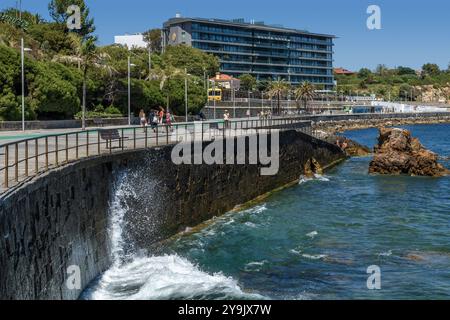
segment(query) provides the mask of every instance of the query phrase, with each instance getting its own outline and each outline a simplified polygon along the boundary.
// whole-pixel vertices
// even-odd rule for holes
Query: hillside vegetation
[[[82,29],[75,32],[68,30],[66,26],[67,15],[65,11],[68,6],[68,0],[51,0],[49,4],[49,11],[53,21],[46,21],[36,14],[22,11],[21,15],[14,9],[8,9],[0,12],[0,120],[19,120],[21,116],[21,78],[20,39],[24,39],[25,47],[32,50],[25,53],[25,87],[26,119],[70,119],[80,117],[83,101],[83,83],[85,83],[86,110],[88,115],[107,116],[119,116],[127,113],[128,56],[131,57],[131,105],[133,114],[137,114],[141,108],[147,111],[153,108],[169,106],[173,113],[184,114],[184,80],[188,78],[188,104],[190,113],[196,113],[206,103],[205,75],[214,75],[219,69],[218,59],[199,50],[185,46],[169,47],[163,55],[161,51],[160,30],[149,30],[144,36],[152,44],[151,69],[149,69],[149,51],[145,49],[128,49],[120,45],[97,46],[94,21],[89,15],[89,10],[83,0],[73,0],[69,2],[78,4],[82,10]]]
[[[423,66],[421,70],[417,71],[407,67],[399,67],[391,70],[383,65],[378,66],[376,70],[371,70],[364,68],[353,75],[336,75],[336,79],[338,83],[337,91],[341,94],[363,95],[374,94],[380,98],[395,100],[401,100],[431,102],[450,102],[450,68],[446,70],[440,70],[439,65],[428,63]]]

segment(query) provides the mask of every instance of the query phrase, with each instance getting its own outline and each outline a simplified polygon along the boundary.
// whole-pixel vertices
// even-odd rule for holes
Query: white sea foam
[[[245,266],[245,271],[249,271],[258,272],[261,270],[261,266],[262,267],[268,262],[265,260],[261,261],[256,261],[248,263]]]
[[[300,178],[299,183],[299,184],[303,184],[312,181],[328,182],[331,180],[327,177],[322,175],[316,174],[314,174],[314,177],[307,177],[302,175]]]
[[[256,228],[258,226],[254,223],[250,222],[246,222],[245,225],[248,227],[252,228]]]
[[[327,255],[316,255],[302,254],[302,257],[307,258],[305,259],[318,260],[323,259],[327,257]]]
[[[383,252],[378,254],[378,256],[382,256],[387,257],[391,256],[393,252],[392,251],[392,250],[387,251],[389,252]]]
[[[87,292],[85,298],[97,300],[149,300],[172,299],[218,299],[222,298],[247,299],[262,299],[260,295],[244,293],[235,280],[220,273],[210,274],[202,271],[186,259],[175,255],[154,257],[136,257],[132,262],[119,266],[114,266],[102,275],[97,284]]]
[[[313,231],[313,232],[306,234],[306,236],[313,239],[314,238],[318,235],[318,232],[317,231]]]
[[[259,205],[247,210],[243,211],[243,213],[259,214],[267,210],[266,204],[261,204],[263,205]]]

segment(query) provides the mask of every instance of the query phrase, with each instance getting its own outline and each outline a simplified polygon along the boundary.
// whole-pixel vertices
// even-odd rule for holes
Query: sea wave
[[[168,255],[164,256],[144,257],[136,257],[133,261],[119,266],[115,265],[103,274],[97,282],[84,294],[83,299],[102,300],[141,300],[200,299],[265,299],[261,295],[244,292],[239,286],[236,280],[221,273],[208,274],[186,259],[176,255]]]
[[[326,255],[314,255],[306,254],[302,254],[302,257],[307,259],[314,260],[319,260],[329,257]]]
[[[313,232],[306,234],[306,236],[312,239],[316,237],[318,234],[318,232],[317,231],[313,231]]]
[[[307,177],[303,175],[300,177],[299,184],[303,184],[311,181],[328,182],[330,181],[330,178],[326,176],[317,174],[314,174],[314,177]]]

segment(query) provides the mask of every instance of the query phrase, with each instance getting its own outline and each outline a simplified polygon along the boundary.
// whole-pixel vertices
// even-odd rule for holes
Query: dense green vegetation
[[[436,89],[442,88],[450,86],[450,67],[446,70],[440,70],[439,65],[428,63],[422,67],[422,70],[417,71],[410,68],[401,66],[394,69],[390,69],[383,65],[379,65],[374,71],[364,68],[353,75],[336,75],[336,79],[338,83],[337,91],[341,94],[357,94],[361,95],[374,94],[378,97],[386,99],[399,100],[407,99],[412,100],[421,100],[420,93],[424,90],[425,86],[431,86]],[[450,97],[441,97],[449,100]]]
[[[149,53],[147,49],[133,49],[129,51],[126,47],[115,45],[100,47],[96,46],[95,25],[83,0],[50,0],[49,11],[53,21],[46,21],[36,14],[22,11],[21,18],[15,9],[8,9],[0,12],[0,120],[19,120],[21,116],[21,88],[20,39],[24,38],[25,46],[32,51],[26,52],[25,71],[26,119],[68,119],[81,117],[84,96],[87,116],[115,116],[127,114],[128,57],[131,56],[131,108],[135,115],[142,109],[149,110],[160,106],[169,107],[174,114],[184,114],[184,82],[188,78],[188,104],[190,113],[197,113],[206,101],[205,79],[209,75],[214,75],[219,69],[218,59],[199,50],[185,46],[171,47],[161,54],[160,29],[150,30],[145,33],[145,38],[152,46],[152,68],[149,70]],[[67,15],[66,10],[67,6],[74,3],[81,7],[82,29],[75,32],[68,30],[66,26]]]

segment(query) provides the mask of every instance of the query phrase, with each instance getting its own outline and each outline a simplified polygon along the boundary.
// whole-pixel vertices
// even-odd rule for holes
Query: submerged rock
[[[323,170],[321,166],[317,160],[313,158],[310,158],[306,163],[304,167],[304,176],[308,178],[311,178],[315,176],[316,175],[321,175],[323,174]]]
[[[438,155],[424,148],[418,139],[411,137],[411,133],[408,130],[395,128],[381,128],[377,146],[375,148],[375,154],[374,158],[370,164],[369,173],[398,175],[403,174],[414,176],[426,176],[439,177],[448,175],[450,171],[438,163]]]

